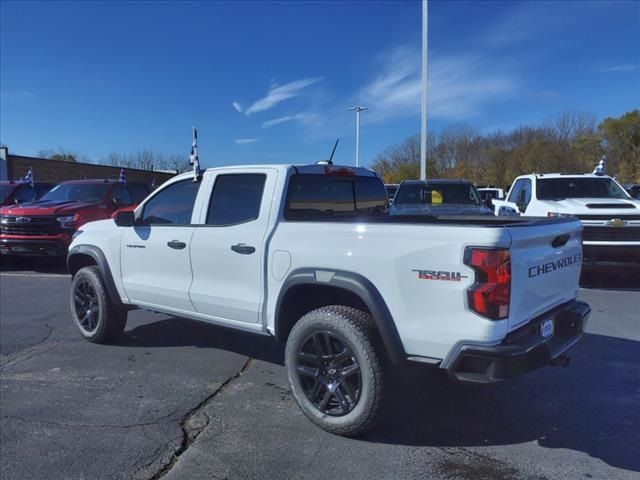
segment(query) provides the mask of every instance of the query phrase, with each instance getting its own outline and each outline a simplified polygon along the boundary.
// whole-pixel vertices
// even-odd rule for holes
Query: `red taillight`
[[[471,248],[467,251],[466,263],[476,271],[476,281],[468,290],[468,298],[471,309],[483,316],[493,319],[503,319],[508,317],[509,313],[511,278],[511,271],[510,254],[508,249],[493,249]]]

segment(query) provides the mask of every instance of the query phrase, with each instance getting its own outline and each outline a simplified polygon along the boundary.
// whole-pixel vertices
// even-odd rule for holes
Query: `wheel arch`
[[[403,363],[407,358],[393,318],[382,296],[373,283],[363,276],[353,272],[320,268],[306,268],[296,270],[289,275],[283,284],[278,297],[275,313],[275,336],[280,341],[285,342],[293,326],[301,316],[317,308],[332,304],[343,304],[367,311],[371,314],[388,356],[393,364]]]
[[[67,271],[73,276],[82,268],[88,266],[97,266],[103,278],[110,299],[116,306],[123,306],[123,304],[114,282],[112,274],[105,256],[102,250],[98,247],[91,245],[77,245],[70,249],[66,259]]]

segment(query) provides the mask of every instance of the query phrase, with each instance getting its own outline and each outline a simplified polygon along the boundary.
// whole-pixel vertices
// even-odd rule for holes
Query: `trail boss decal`
[[[554,261],[528,267],[528,274],[529,278],[533,278],[542,275],[550,273],[576,264],[580,264],[582,259],[582,253],[576,253],[576,254],[559,259]]]
[[[469,276],[463,275],[459,272],[440,271],[430,270],[423,270],[413,269],[412,271],[418,273],[418,279],[429,280],[459,281],[463,278],[467,278]]]

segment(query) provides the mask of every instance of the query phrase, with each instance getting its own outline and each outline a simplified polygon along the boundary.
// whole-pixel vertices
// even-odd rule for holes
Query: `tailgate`
[[[582,261],[581,222],[576,219],[558,219],[553,221],[543,220],[537,224],[508,227],[512,239],[511,250],[511,276],[512,280],[509,319],[509,331],[513,330],[556,306],[576,298],[578,291]]]

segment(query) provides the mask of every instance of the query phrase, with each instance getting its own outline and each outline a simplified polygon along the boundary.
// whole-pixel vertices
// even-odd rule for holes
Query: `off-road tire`
[[[386,377],[384,365],[384,356],[379,336],[371,315],[358,309],[340,305],[333,305],[319,308],[308,313],[298,320],[291,331],[287,341],[285,353],[285,363],[289,381],[295,400],[305,415],[314,423],[326,431],[343,436],[358,436],[372,429],[380,419],[383,409]],[[357,401],[350,411],[342,409],[348,413],[338,415],[328,414],[321,410],[319,405],[315,405],[309,397],[314,397],[313,392],[305,392],[305,380],[297,371],[304,361],[299,359],[300,352],[316,334],[324,335],[329,334],[333,341],[337,340],[350,350],[351,359],[356,361],[359,368],[360,391]],[[318,382],[318,376],[310,378],[310,382]],[[324,393],[330,388],[324,387]]]
[[[70,301],[70,306],[72,317],[82,336],[90,342],[103,344],[114,342],[120,338],[126,325],[127,317],[126,310],[119,308],[111,301],[99,268],[95,266],[88,266],[80,269],[73,278],[71,286]],[[86,302],[82,303],[79,299],[84,296],[88,299],[93,298],[89,307]],[[92,312],[90,320],[86,314],[90,308]]]

